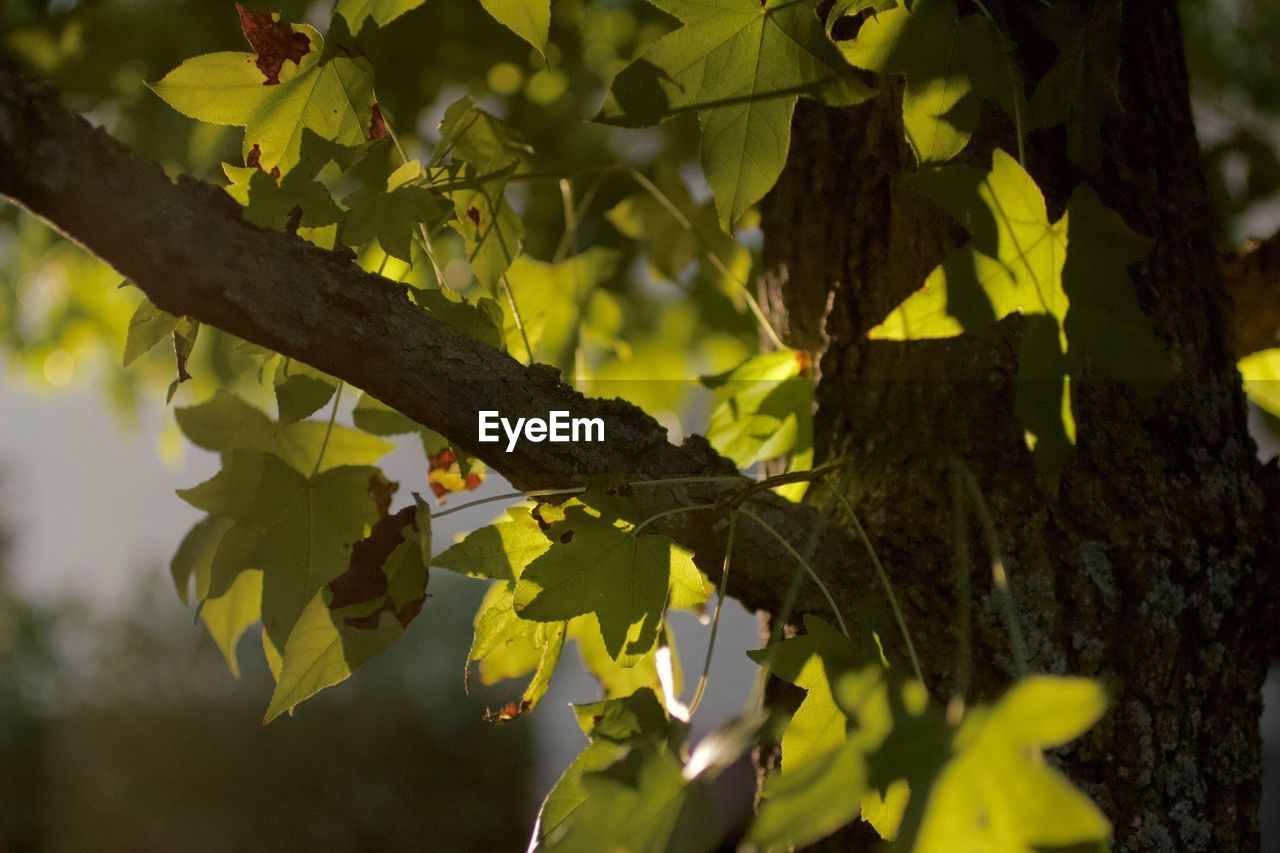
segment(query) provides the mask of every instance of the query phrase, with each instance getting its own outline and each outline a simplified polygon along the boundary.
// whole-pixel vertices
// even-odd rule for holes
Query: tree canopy
[[[743,838],[762,849],[802,848],[858,820],[906,850],[1029,850],[1107,845],[1114,829],[1102,807],[1044,755],[1081,737],[1105,715],[1117,685],[1071,673],[1033,670],[983,484],[964,460],[949,460],[954,564],[934,567],[967,615],[974,584],[992,586],[1011,674],[997,695],[967,695],[972,650],[964,634],[945,693],[927,678],[912,637],[920,607],[895,595],[895,565],[882,559],[852,500],[847,454],[814,441],[815,356],[793,345],[758,291],[761,203],[788,164],[793,117],[802,99],[845,108],[876,98],[898,98],[901,139],[915,164],[905,186],[947,218],[957,240],[941,262],[869,324],[866,338],[899,343],[974,335],[1010,317],[1020,324],[1014,411],[1044,502],[1053,502],[1076,445],[1089,439],[1072,392],[1079,378],[1102,376],[1148,398],[1178,376],[1178,356],[1153,328],[1130,278],[1159,235],[1137,233],[1094,187],[1108,116],[1138,106],[1118,101],[1120,0],[1053,0],[1026,20],[995,4],[954,0],[340,0],[335,4],[180,4],[181,11],[124,3],[86,4],[69,16],[17,12],[4,44],[27,68],[0,67],[0,192],[27,210],[6,212],[6,256],[66,283],[35,325],[16,285],[0,291],[0,332],[13,364],[58,387],[106,352],[98,379],[122,407],[148,394],[171,403],[173,437],[221,456],[221,471],[176,496],[203,513],[171,560],[175,594],[198,614],[236,677],[247,631],[277,680],[263,722],[305,712],[308,699],[352,677],[439,604],[427,605],[430,574],[451,571],[487,585],[464,670],[485,683],[512,680],[511,702],[490,712],[496,722],[567,710],[537,707],[570,641],[601,687],[601,701],[572,708],[587,745],[548,794],[531,837],[540,850],[711,850],[729,836],[714,819],[713,780],[771,731],[782,746]],[[693,743],[689,722],[709,684],[702,661],[678,661],[666,621],[673,609],[705,613],[712,644],[726,596],[772,614],[772,636],[753,654],[759,681],[740,717]],[[1280,302],[1270,295],[1232,326],[1244,387],[1256,405],[1280,419]],[[603,442],[488,444],[477,436],[478,411],[531,418],[559,410],[604,422]],[[1248,206],[1276,189],[1275,153],[1240,130],[1224,146],[1253,158],[1249,195],[1218,186],[1224,243]],[[495,472],[515,487],[492,521],[452,543],[432,542],[432,515],[459,510]],[[1058,134],[1075,178],[1057,205],[1035,179],[1031,134]],[[1245,79],[1196,27],[1201,6],[1189,3],[1193,71],[1209,85]],[[1231,285],[1242,298],[1266,288],[1274,267],[1257,251],[1232,260]],[[422,481],[390,483],[378,462],[400,444],[422,448]],[[80,106],[117,105],[98,130],[64,106],[32,69]],[[765,701],[770,679],[793,684],[804,696],[792,713]],[[1019,42],[1045,47],[1043,67],[1020,67]],[[1266,110],[1266,74],[1251,71],[1253,109]],[[55,238],[39,218],[65,233],[106,264]],[[703,673],[686,705],[682,672]]]

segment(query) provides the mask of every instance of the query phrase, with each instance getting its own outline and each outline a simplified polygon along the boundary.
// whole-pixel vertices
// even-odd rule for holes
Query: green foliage
[[[799,95],[820,97],[833,104],[850,104],[867,97],[867,88],[848,73],[826,39],[809,0],[715,0],[706,3],[689,0],[654,0],[654,4],[685,25],[652,45],[615,79],[610,97],[601,111],[600,119],[629,127],[654,124],[681,112],[696,111],[703,132],[702,163],[716,198],[721,226],[727,231],[772,187],[782,169],[789,148],[791,118]]]
[[[592,514],[582,507],[571,507],[563,519],[550,525],[546,536],[558,545],[530,563],[517,582],[514,598],[516,612],[524,619],[539,621],[561,621],[588,614],[595,614],[609,654],[625,666],[638,662],[655,647],[665,606],[690,607],[708,600],[710,589],[688,552],[663,535],[639,534],[636,528],[623,520]],[[618,590],[628,590],[625,596],[616,594]]]
[[[1030,126],[1039,127],[1066,124],[1071,157],[1090,173],[1097,169],[1103,124],[1107,118],[1122,111],[1119,95],[1121,0],[1099,0],[1090,9],[1076,0],[1065,0],[1045,8],[1042,18],[1042,29],[1056,44],[1058,55],[1053,65],[1042,79],[1029,106]]]
[[[939,851],[961,848],[1023,851],[1104,841],[1111,828],[1095,804],[1044,761],[1041,750],[1062,745],[1080,736],[1102,716],[1107,699],[1096,681],[1033,675],[1020,680],[993,707],[971,707],[958,725],[950,724],[917,681],[905,681],[818,619],[806,619],[807,633],[752,655],[759,661],[772,660],[775,673],[806,689],[806,698],[783,732],[782,771],[767,784],[764,801],[749,837],[763,848],[814,843],[862,813],[883,836],[910,850]]]
[[[372,490],[379,475],[376,468],[364,466],[335,466],[308,479],[272,454],[238,449],[229,455],[222,470],[213,479],[178,494],[191,505],[216,517],[232,521],[213,556],[209,594],[220,597],[242,570],[255,568],[263,570],[262,617],[264,627],[278,647],[282,647],[311,597],[345,570],[348,550],[363,537],[364,528],[378,518]]]
[[[1168,370],[1161,347],[1137,305],[1126,268],[1145,254],[1147,242],[1134,233],[1087,188],[1076,190],[1060,220],[1050,223],[1042,194],[1030,176],[1006,152],[995,151],[991,172],[985,174],[964,165],[918,174],[914,185],[955,217],[971,233],[970,243],[951,253],[922,286],[868,334],[872,339],[907,340],[951,337],[1017,313],[1024,321],[1019,363],[1017,410],[1042,473],[1056,475],[1076,439],[1076,424],[1071,404],[1070,378],[1090,366],[1133,382],[1165,380]]]
[[[984,101],[994,103],[1014,119],[1024,107],[1023,80],[1007,55],[1012,48],[988,19],[977,13],[959,17],[954,0],[918,0],[913,4],[873,3],[867,0],[845,0],[832,10],[828,28],[847,61],[853,66],[881,74],[899,75],[906,81],[902,101],[904,129],[909,143],[921,164],[944,162],[961,153],[978,127]],[[852,36],[840,26],[843,20],[860,22]]]
[[[293,25],[293,30],[306,40],[307,48],[299,60],[285,59],[274,84],[258,65],[260,54],[227,52],[210,54],[186,61],[152,86],[153,90],[181,113],[210,123],[243,126],[245,130],[243,153],[248,164],[284,174],[300,162],[304,130],[343,146],[367,142],[373,113],[372,69],[366,60],[342,55],[325,56],[323,37],[307,25]]]
[[[975,162],[998,139],[1028,147],[1027,131],[1061,125],[1082,175],[1097,166],[1105,122],[1118,111],[1116,1],[1052,3],[1032,17],[1057,50],[1027,80],[1014,60],[1021,52],[984,7],[950,1],[654,0],[648,5],[537,0],[338,0],[328,32],[242,9],[239,26],[252,51],[193,54],[219,46],[213,35],[188,38],[147,67],[152,90],[177,112],[211,125],[245,129],[237,150],[217,128],[190,129],[139,96],[120,126],[138,125],[167,165],[221,172],[247,223],[290,233],[384,278],[414,305],[471,338],[522,360],[553,365],[594,395],[625,397],[667,423],[689,410],[708,412],[705,437],[739,468],[814,468],[814,354],[786,348],[753,298],[758,250],[753,209],[782,174],[799,97],[845,106],[898,90],[868,85],[872,74],[901,79],[903,132],[920,168],[894,191],[923,193],[970,235],[869,336],[898,341],[953,337],[999,321],[1019,324],[1015,408],[1041,472],[1052,481],[1078,437],[1071,388],[1097,373],[1150,393],[1171,375],[1164,348],[1144,317],[1127,271],[1149,247],[1086,185],[1053,192],[1069,201],[1056,221],[1026,166],[997,148],[989,171],[945,161]],[[238,640],[261,620],[263,650],[277,682],[265,714],[269,722],[344,679],[399,639],[425,604],[429,565],[488,583],[463,669],[486,686],[520,678],[515,699],[489,716],[507,722],[538,707],[570,641],[604,698],[573,709],[589,742],[546,799],[535,839],[544,850],[708,850],[722,842],[708,780],[749,748],[763,722],[755,708],[691,748],[681,706],[659,697],[681,690],[682,670],[666,620],[670,608],[702,608],[712,589],[692,553],[646,527],[630,500],[598,490],[516,507],[432,556],[430,506],[421,496],[394,508],[395,489],[375,466],[399,441],[421,446],[435,499],[478,488],[487,468],[458,445],[361,392],[347,409],[337,378],[159,310],[114,294],[118,276],[56,255],[24,218],[14,230],[22,264],[72,269],[76,301],[36,336],[21,311],[26,284],[0,289],[0,326],[51,379],[89,325],[111,330],[110,351],[144,378],[155,345],[171,338],[186,401],[173,415],[189,443],[221,455],[220,473],[180,495],[203,513],[170,563],[179,597],[193,604],[234,675]],[[854,640],[809,614],[800,633],[751,657],[805,696],[781,728],[782,759],[747,836],[763,850],[805,846],[860,818],[905,850],[1026,850],[1105,841],[1111,829],[1097,807],[1046,762],[1043,753],[1079,736],[1102,715],[1106,699],[1095,681],[1027,675],[991,706],[943,708],[881,653],[876,616],[859,620]],[[1278,350],[1240,362],[1251,399],[1280,416]],[[800,501],[807,482],[777,488]],[[595,124],[581,123],[608,90]]]
[[[1255,353],[1241,360],[1238,366],[1244,381],[1244,388],[1252,402],[1274,417],[1280,418],[1280,347]]]

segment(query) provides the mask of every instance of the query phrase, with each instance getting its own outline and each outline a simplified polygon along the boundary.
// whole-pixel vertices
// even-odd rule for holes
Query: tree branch
[[[1263,241],[1249,241],[1241,252],[1223,257],[1224,279],[1234,306],[1232,329],[1236,357],[1242,357],[1258,351],[1280,346],[1280,232]]]
[[[559,381],[558,371],[544,365],[525,367],[503,353],[466,337],[411,302],[403,288],[289,234],[257,228],[241,219],[239,206],[221,189],[185,176],[173,183],[159,167],[61,106],[52,90],[24,74],[0,67],[0,193],[36,214],[127,276],[162,310],[194,318],[342,378],[473,453],[521,489],[564,487],[606,474],[632,481],[735,473],[735,468],[696,435],[679,447],[667,442],[665,429],[643,411],[620,400],[588,399]],[[729,592],[749,607],[776,611],[785,597],[795,567],[785,548],[758,525],[739,525]],[[593,444],[522,443],[510,454],[503,445],[477,442],[478,410],[498,410],[508,417],[544,416],[553,409],[606,420],[605,441]],[[830,525],[820,535],[812,564],[847,612],[857,589],[875,589],[872,571],[849,532]],[[717,579],[728,522],[714,513],[683,513],[664,518],[652,525],[693,550],[712,577]],[[643,511],[653,514],[682,505],[728,502],[739,488],[730,483],[697,483],[635,489]],[[821,519],[817,512],[767,493],[752,496],[750,507],[800,549]],[[823,612],[826,604],[813,584],[804,584],[795,612]]]

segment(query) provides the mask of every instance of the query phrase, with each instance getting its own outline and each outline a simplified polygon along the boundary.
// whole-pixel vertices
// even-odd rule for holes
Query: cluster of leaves
[[[1093,370],[1139,384],[1167,376],[1162,349],[1143,319],[1126,272],[1147,246],[1084,185],[1054,222],[1038,187],[1016,158],[996,150],[990,170],[943,165],[967,148],[989,103],[1017,129],[1065,123],[1084,174],[1099,157],[1099,106],[1115,79],[1106,46],[1084,48],[1098,22],[1055,3],[1041,22],[1061,53],[1030,99],[1010,41],[986,11],[962,15],[955,0],[839,0],[820,18],[813,0],[652,0],[672,20],[657,21],[629,64],[616,62],[598,123],[632,128],[665,123],[670,152],[695,117],[707,194],[665,153],[647,174],[616,162],[552,176],[563,200],[563,233],[553,251],[540,251],[535,151],[515,125],[466,96],[443,109],[434,145],[414,147],[377,94],[365,44],[423,0],[339,0],[327,33],[239,7],[241,28],[252,49],[189,58],[151,86],[175,110],[206,123],[244,128],[238,162],[223,163],[228,192],[252,224],[287,231],[407,286],[413,302],[476,339],[523,359],[567,368],[597,393],[618,392],[653,411],[678,409],[684,396],[634,384],[628,365],[658,374],[661,354],[698,337],[683,291],[668,299],[642,361],[629,306],[663,304],[628,286],[630,252],[645,255],[649,284],[672,281],[722,309],[734,340],[755,321],[773,334],[748,288],[753,256],[737,239],[753,227],[752,208],[776,182],[788,155],[791,117],[800,96],[846,107],[881,93],[871,75],[902,77],[903,131],[921,166],[910,184],[960,221],[971,237],[870,335],[894,341],[953,336],[1013,314],[1023,317],[1017,408],[1042,471],[1052,479],[1076,439],[1070,381]],[[189,442],[222,455],[222,471],[180,496],[204,513],[172,561],[179,594],[192,597],[234,673],[238,639],[260,620],[263,650],[277,681],[268,721],[342,680],[395,641],[422,609],[430,566],[489,581],[465,667],[485,683],[526,678],[517,700],[491,713],[497,721],[523,716],[543,698],[568,639],[603,687],[604,700],[575,709],[589,744],[546,799],[534,840],[548,849],[709,849],[719,840],[708,780],[738,758],[764,726],[782,727],[782,770],[769,783],[748,837],[764,849],[807,844],[860,817],[908,849],[1027,849],[1104,841],[1110,828],[1096,806],[1045,763],[1042,752],[1076,737],[1101,716],[1106,699],[1093,681],[1024,677],[996,704],[948,716],[883,657],[872,625],[861,626],[859,643],[812,617],[804,633],[756,653],[758,664],[807,691],[790,720],[764,720],[754,711],[689,750],[678,663],[665,620],[671,608],[702,609],[712,589],[688,550],[647,530],[625,488],[597,488],[560,502],[521,505],[433,556],[430,506],[420,497],[394,510],[396,487],[375,466],[399,435],[421,442],[429,464],[425,484],[439,500],[482,483],[484,463],[365,394],[354,404],[352,428],[335,422],[343,385],[316,370],[222,335],[219,349],[249,363],[275,394],[276,420],[228,389],[175,415]],[[706,436],[742,468],[784,457],[792,473],[814,467],[811,356],[780,346],[763,355],[728,346],[700,361],[713,400]],[[549,0],[481,0],[480,7],[552,64]],[[172,335],[183,380],[197,329],[143,302],[130,325],[127,362]],[[600,193],[612,199],[597,225],[613,232],[578,252],[579,218]],[[799,501],[803,482],[780,490]]]

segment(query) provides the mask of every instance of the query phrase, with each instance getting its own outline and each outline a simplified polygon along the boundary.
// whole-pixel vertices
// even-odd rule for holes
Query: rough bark
[[[817,423],[820,452],[856,459],[849,498],[857,505],[906,601],[923,616],[910,622],[934,691],[946,697],[955,669],[956,627],[947,459],[957,455],[975,470],[994,512],[1033,671],[1095,675],[1114,690],[1110,713],[1094,732],[1056,758],[1097,800],[1114,822],[1117,847],[1124,850],[1257,850],[1260,688],[1267,664],[1266,603],[1274,579],[1274,504],[1247,428],[1192,117],[1175,5],[1131,0],[1125,4],[1120,96],[1126,111],[1106,126],[1094,187],[1132,228],[1155,239],[1155,247],[1131,272],[1141,304],[1171,354],[1179,378],[1155,395],[1139,394],[1099,376],[1085,376],[1072,387],[1080,440],[1056,491],[1041,487],[1012,407],[1018,319],[948,341],[868,342],[864,335],[921,282],[963,234],[941,213],[906,188],[901,177],[915,167],[903,139],[894,89],[843,113],[811,105],[798,114],[788,168],[765,204],[766,282],[773,304],[785,306],[790,342],[822,352]],[[972,698],[989,699],[1014,677],[1009,641],[988,581],[975,576]],[[1056,216],[1083,175],[1069,163],[1061,131],[1034,133],[1028,143],[1029,166]],[[994,144],[1013,150],[1009,128],[991,119],[964,157],[984,165]]]

